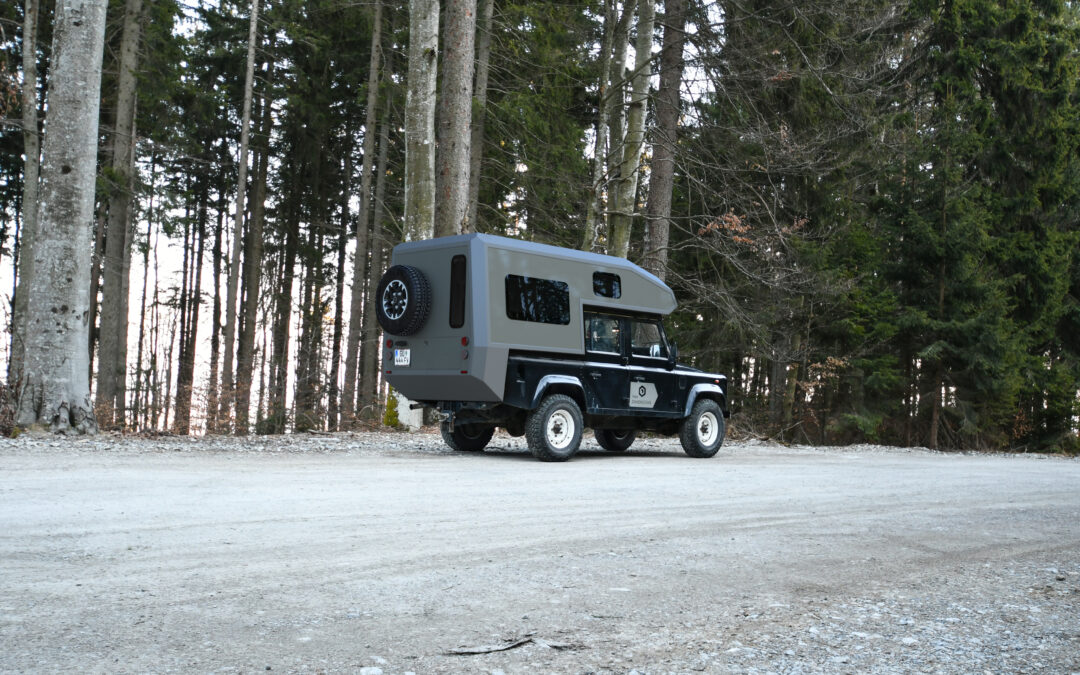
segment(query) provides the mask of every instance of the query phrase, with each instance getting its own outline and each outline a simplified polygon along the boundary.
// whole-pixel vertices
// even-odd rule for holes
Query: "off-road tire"
[[[448,421],[443,421],[440,426],[441,433],[444,441],[452,450],[466,452],[482,452],[494,434],[494,427],[480,424],[463,424],[455,425],[452,432]]]
[[[598,444],[605,450],[611,452],[624,452],[632,445],[636,438],[637,434],[636,430],[598,429],[594,431],[594,436]]]
[[[535,458],[542,461],[565,461],[574,456],[579,449],[583,430],[583,419],[578,405],[571,397],[560,394],[553,394],[544,398],[536,409],[530,412],[527,419],[525,433],[528,447]]]
[[[423,273],[417,268],[406,265],[395,265],[388,269],[383,275],[378,284],[375,297],[376,314],[379,324],[388,334],[398,336],[408,336],[416,333],[422,328],[431,311],[432,294],[429,282]]]
[[[681,443],[686,454],[696,458],[710,458],[716,454],[723,443],[725,432],[725,423],[721,408],[716,402],[710,399],[702,399],[695,402],[689,417],[683,420],[679,434]]]

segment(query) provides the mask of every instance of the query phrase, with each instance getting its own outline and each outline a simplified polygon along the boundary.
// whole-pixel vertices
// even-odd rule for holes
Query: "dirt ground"
[[[432,434],[341,434],[231,440],[24,437],[0,443],[0,672],[104,672],[613,673],[1080,672],[1080,461],[1053,457],[952,454],[872,447],[817,449],[730,443],[712,460],[692,460],[671,440],[643,440],[623,457],[605,453],[590,441],[575,460],[559,465],[534,462],[518,439],[499,436],[483,454],[452,453]]]

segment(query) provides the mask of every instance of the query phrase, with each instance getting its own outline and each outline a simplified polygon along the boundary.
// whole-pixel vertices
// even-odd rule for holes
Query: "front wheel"
[[[544,398],[538,407],[530,413],[527,419],[525,433],[528,446],[534,457],[542,461],[566,461],[575,455],[580,445],[583,428],[583,418],[577,403],[567,395],[554,394]]]
[[[632,445],[636,438],[637,430],[623,430],[601,429],[599,430],[594,430],[594,436],[599,445],[604,449],[610,452],[624,452]]]
[[[713,456],[717,453],[723,442],[725,433],[725,424],[721,408],[715,401],[708,399],[700,399],[694,405],[689,416],[683,421],[679,434],[681,443],[687,455],[697,458],[708,458]]]
[[[454,426],[452,431],[448,421],[443,421],[440,426],[442,436],[447,445],[452,449],[457,451],[474,452],[482,451],[490,441],[494,432],[494,427],[480,424],[459,424]]]

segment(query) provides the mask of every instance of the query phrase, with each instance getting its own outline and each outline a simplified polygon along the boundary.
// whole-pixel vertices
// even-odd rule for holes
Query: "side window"
[[[513,275],[508,275],[505,280],[506,306],[507,317],[514,320],[526,321],[550,324],[568,325],[570,321],[570,308],[569,287],[566,282]]]
[[[653,321],[631,320],[631,350],[634,356],[638,356],[667,359],[668,355],[667,347],[659,324]]]
[[[587,351],[620,354],[621,350],[620,345],[620,320],[615,317],[592,314],[586,314],[586,331],[585,342]]]
[[[593,272],[593,290],[595,295],[615,299],[621,298],[621,280],[619,276],[613,273],[597,272]]]
[[[457,255],[452,258],[451,265],[450,290],[450,302],[449,323],[451,328],[460,328],[464,325],[465,315],[465,305],[467,292],[466,279],[466,257],[462,255]]]

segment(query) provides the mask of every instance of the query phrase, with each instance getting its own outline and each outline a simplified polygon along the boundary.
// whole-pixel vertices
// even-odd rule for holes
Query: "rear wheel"
[[[594,436],[599,445],[606,450],[610,452],[624,452],[632,445],[636,438],[637,430],[624,430],[600,429],[594,431]]]
[[[454,426],[451,431],[449,421],[443,421],[440,426],[443,439],[449,447],[456,451],[477,452],[482,451],[490,441],[494,432],[494,427],[480,424],[459,424]]]
[[[538,407],[530,413],[527,419],[525,433],[528,446],[534,457],[542,461],[566,461],[575,455],[579,448],[583,430],[583,419],[577,403],[567,395],[554,394],[544,398]]]
[[[683,421],[679,434],[681,443],[687,455],[697,458],[708,458],[713,456],[717,453],[723,442],[725,433],[725,424],[721,408],[715,401],[708,399],[701,399],[694,404],[690,416]]]

